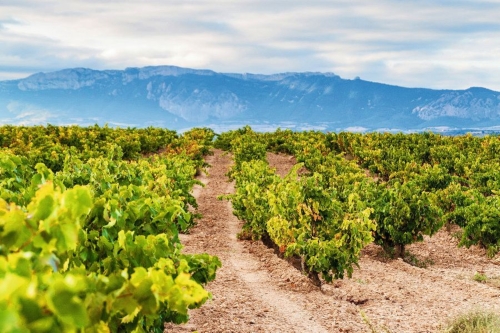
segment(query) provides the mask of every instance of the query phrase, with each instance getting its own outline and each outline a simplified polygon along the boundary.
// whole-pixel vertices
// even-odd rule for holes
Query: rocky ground
[[[439,332],[441,325],[455,316],[473,309],[500,311],[500,256],[488,260],[483,250],[476,248],[466,249],[457,247],[457,240],[451,235],[457,230],[443,230],[423,242],[407,247],[415,266],[400,259],[392,260],[386,257],[378,246],[370,245],[363,250],[359,269],[355,269],[353,276],[318,288],[286,261],[277,257],[273,251],[260,242],[237,240],[236,235],[241,227],[241,222],[232,215],[231,203],[217,199],[218,195],[232,193],[234,186],[224,177],[231,163],[231,157],[216,149],[214,155],[206,158],[211,167],[200,179],[207,185],[194,189],[199,205],[198,211],[203,216],[189,235],[182,235],[185,253],[206,252],[218,256],[224,266],[218,271],[216,280],[206,286],[214,297],[199,309],[192,310],[189,323],[181,325],[166,324],[164,332],[398,332]],[[295,162],[291,156],[268,154],[268,161],[283,176]],[[488,277],[488,284],[473,280],[476,273]]]

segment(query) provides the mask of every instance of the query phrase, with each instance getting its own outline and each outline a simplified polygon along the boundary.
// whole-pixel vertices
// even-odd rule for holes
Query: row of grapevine
[[[497,218],[500,214],[498,207],[500,183],[500,137],[496,136],[475,137],[471,135],[448,137],[430,133],[403,135],[404,134],[370,133],[365,135],[350,133],[332,134],[327,135],[327,141],[332,145],[336,145],[339,150],[352,155],[362,166],[367,168],[390,184],[396,182],[404,183],[413,182],[419,183],[423,190],[435,193],[438,197],[438,206],[443,212],[443,223],[451,223],[459,225],[462,229],[460,244],[464,246],[479,245],[486,248],[491,257],[500,250],[500,224]]]
[[[360,249],[372,240],[392,254],[404,256],[406,245],[423,240],[424,235],[433,235],[446,223],[455,223],[463,228],[460,245],[468,246],[478,244],[487,248],[489,255],[494,255],[500,248],[499,200],[496,194],[500,185],[499,160],[495,152],[500,140],[496,137],[445,137],[429,133],[404,135],[372,133],[363,135],[352,133],[293,132],[289,130],[260,134],[246,128],[225,133],[218,137],[215,146],[233,151],[235,164],[229,175],[236,180],[236,192],[231,198],[235,215],[244,221],[243,233],[255,239],[268,237],[288,256],[300,256],[307,271],[313,275],[319,273],[328,281],[333,277],[342,277],[345,271],[352,272],[352,264],[356,264]],[[265,160],[265,150],[293,154],[300,162],[284,180],[277,176]],[[297,170],[303,165],[308,171],[298,176]],[[450,162],[453,156],[458,156],[455,163]],[[348,241],[342,244],[337,240]]]
[[[302,165],[298,165],[284,178],[278,177],[265,160],[265,145],[259,136],[247,129],[244,134],[236,136],[230,143],[234,154],[235,164],[230,173],[236,184],[236,194],[227,196],[232,200],[235,215],[245,222],[242,233],[256,239],[268,236],[285,256],[299,258],[303,268],[316,283],[320,284],[319,273],[326,281],[352,274],[353,266],[357,264],[361,249],[373,240],[372,235],[375,225],[369,217],[371,210],[354,194],[344,198],[342,193],[324,185],[327,179],[319,172],[300,176],[297,172]]]
[[[202,155],[207,153],[214,134],[211,130],[195,129],[181,136],[169,131],[153,129],[139,130],[118,130],[94,127],[88,128],[47,126],[32,128],[0,127],[0,139],[4,147],[0,153],[0,299],[0,332],[68,332],[72,331],[105,332],[163,332],[163,322],[186,322],[188,308],[198,307],[208,299],[209,293],[201,286],[214,278],[221,261],[207,254],[182,254],[177,232],[187,230],[194,222],[188,207],[197,205],[190,192],[196,181],[194,176],[203,163]],[[53,169],[43,163],[55,162]],[[61,149],[48,154],[45,149]],[[158,139],[162,145],[152,144]]]

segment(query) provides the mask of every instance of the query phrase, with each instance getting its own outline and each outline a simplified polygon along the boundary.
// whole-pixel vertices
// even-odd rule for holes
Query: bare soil
[[[386,257],[380,247],[372,244],[364,249],[360,262],[360,268],[356,268],[352,278],[348,278],[317,288],[305,276],[286,261],[277,257],[273,250],[258,242],[237,240],[236,235],[240,230],[242,222],[232,215],[231,203],[216,199],[220,195],[234,192],[234,186],[224,177],[231,163],[230,157],[215,149],[213,156],[207,157],[207,161],[212,167],[200,179],[206,184],[204,188],[197,188],[194,192],[199,204],[198,212],[203,215],[189,235],[182,235],[185,253],[195,253],[206,252],[220,257],[223,267],[218,271],[216,280],[205,286],[214,296],[199,309],[191,310],[189,323],[182,325],[166,324],[164,332],[299,332],[439,332],[441,325],[452,317],[470,310],[480,309],[500,312],[500,284],[476,282],[473,278],[478,272],[493,281],[500,278],[500,255],[488,260],[484,250],[477,248],[457,248],[457,240],[452,235],[456,230],[443,230],[423,242],[406,247],[414,263],[424,268],[414,266],[400,259],[392,260]],[[285,175],[295,162],[294,158],[284,155],[268,154],[268,160],[281,176]]]

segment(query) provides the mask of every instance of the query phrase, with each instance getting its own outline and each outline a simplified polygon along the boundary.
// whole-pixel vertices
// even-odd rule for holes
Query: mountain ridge
[[[86,125],[95,123],[137,127],[156,126],[180,129],[196,126],[236,127],[247,124],[301,129],[342,130],[348,128],[375,130],[391,128],[402,131],[421,130],[432,127],[460,129],[465,128],[489,128],[500,125],[500,93],[483,87],[472,87],[463,90],[416,88],[409,88],[358,79],[344,79],[333,73],[305,72],[293,72],[270,74],[236,73],[220,73],[206,69],[193,69],[174,66],[150,66],[146,67],[131,67],[124,70],[96,70],[88,68],[73,68],[47,73],[36,73],[23,79],[0,81],[0,122],[4,124],[75,124]]]

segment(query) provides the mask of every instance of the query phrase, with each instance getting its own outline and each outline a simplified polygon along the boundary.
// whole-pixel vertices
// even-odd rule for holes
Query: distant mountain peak
[[[73,68],[71,69],[64,69],[59,71],[46,73],[36,73],[24,79],[19,80],[18,87],[22,91],[33,90],[60,89],[70,89],[75,90],[93,85],[97,80],[107,80],[114,71],[101,71],[84,68]]]

